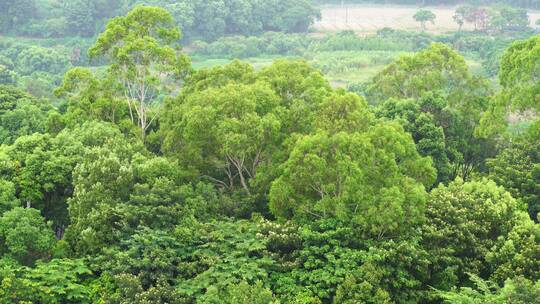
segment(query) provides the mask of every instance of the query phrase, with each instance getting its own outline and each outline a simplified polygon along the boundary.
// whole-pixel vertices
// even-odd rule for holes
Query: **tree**
[[[72,172],[77,165],[83,162],[87,150],[91,147],[96,149],[103,146],[113,146],[113,142],[126,144],[124,137],[117,128],[110,124],[95,122],[89,122],[77,127],[66,129],[53,137],[49,134],[41,134],[37,133],[19,138],[11,146],[1,146],[0,151],[0,156],[3,160],[0,164],[0,173],[3,178],[14,183],[17,197],[24,206],[30,206],[41,211],[47,220],[53,222],[53,226],[59,238],[70,221],[67,206],[67,199],[72,196],[74,189],[72,177]]]
[[[447,186],[441,185],[430,193],[426,214],[426,222],[422,229],[424,245],[432,258],[431,265],[432,278],[428,284],[437,288],[447,289],[467,282],[467,272],[484,277],[489,275],[491,266],[487,261],[490,250],[509,234],[515,226],[523,220],[524,214],[518,203],[504,188],[497,186],[494,182],[485,179],[466,183],[458,179]]]
[[[133,185],[133,169],[129,164],[129,160],[134,153],[133,147],[125,141],[118,140],[113,147],[112,141],[108,148],[100,147],[95,147],[85,151],[82,164],[73,171],[73,179],[74,195],[68,201],[70,220],[70,224],[67,229],[65,237],[75,251],[79,253],[96,252],[107,246],[115,243],[122,236],[120,232],[120,223],[121,219],[118,215],[118,205],[123,201],[127,201]]]
[[[128,302],[135,304],[158,303],[181,304],[186,303],[186,299],[172,286],[165,279],[161,279],[157,284],[146,289],[144,289],[138,276],[124,273],[118,275],[112,276],[105,272],[93,287],[94,287],[92,295],[93,303],[103,303],[120,304]]]
[[[189,96],[186,101],[182,103],[180,122],[184,127],[181,134],[183,162],[194,168],[201,168],[201,174],[226,189],[232,190],[238,185],[249,195],[251,191],[248,179],[256,178],[257,170],[269,157],[268,153],[275,147],[280,128],[280,123],[278,119],[279,101],[278,97],[267,84],[256,83],[251,85],[230,84],[218,89],[209,89]]]
[[[25,103],[24,101],[18,104],[16,109],[7,112],[3,115],[0,116],[0,143],[7,144],[13,144],[17,138],[35,133],[45,133],[48,129],[48,119],[53,113],[57,113],[52,106],[46,103],[40,104]]]
[[[17,207],[21,206],[20,202],[16,196],[16,191],[14,183],[10,181],[4,180],[0,180],[0,216],[5,212]]]
[[[97,254],[107,247],[117,245],[141,229],[145,228],[155,230],[169,230],[190,218],[213,218],[218,212],[219,207],[216,194],[211,186],[201,183],[194,185],[186,184],[186,176],[176,162],[151,155],[140,145],[131,144],[119,133],[117,138],[106,145],[95,145],[85,150],[81,162],[73,171],[73,195],[68,200],[68,208],[71,222],[66,231],[65,238],[77,254]]]
[[[230,289],[237,289],[230,285],[244,284],[242,282],[256,286],[258,281],[266,282],[270,280],[271,270],[278,266],[267,252],[266,240],[259,235],[260,229],[259,223],[260,219],[255,218],[251,220],[227,220],[215,221],[202,224],[193,223],[187,226],[180,227],[175,232],[178,242],[182,247],[180,251],[181,264],[188,267],[177,268],[183,270],[179,277],[185,278],[177,286],[177,290],[192,299],[190,302],[197,302],[205,298],[205,294],[214,299],[216,290],[220,293],[226,293],[231,292],[233,296],[239,294]],[[272,298],[264,288],[256,288],[263,293],[259,295],[263,298]]]
[[[145,6],[137,6],[124,17],[116,17],[109,22],[105,31],[99,35],[96,43],[89,51],[89,55],[94,58],[100,56],[107,56],[111,62],[109,73],[115,75],[123,85],[124,96],[128,102],[132,123],[136,120],[140,130],[140,136],[144,142],[148,130],[160,113],[159,108],[152,112],[152,107],[159,95],[167,92],[164,78],[182,78],[189,69],[189,60],[187,56],[179,54],[175,47],[181,36],[179,31],[174,27],[172,15],[162,8]]]
[[[434,166],[437,170],[437,184],[441,182],[447,182],[455,178],[451,165],[450,158],[453,154],[449,147],[451,144],[450,139],[445,134],[450,135],[448,131],[444,129],[441,121],[437,121],[436,116],[441,116],[440,113],[444,111],[444,104],[431,103],[435,106],[428,107],[428,102],[433,101],[443,101],[440,99],[431,99],[427,96],[418,101],[408,99],[404,100],[389,99],[380,105],[376,110],[376,116],[381,119],[398,120],[404,127],[405,131],[410,132],[417,146],[418,152],[423,156],[430,156],[433,160]]]
[[[18,77],[17,73],[9,69],[5,66],[1,64],[0,65],[0,85],[12,85],[17,83],[17,77]]]
[[[529,19],[528,14],[526,9],[507,7],[503,7],[499,12],[500,16],[506,20],[506,30],[522,30],[526,29],[529,25]]]
[[[263,286],[262,282],[258,281],[253,285],[243,282],[236,284],[227,286],[223,291],[211,286],[201,302],[201,303],[208,304],[216,304],[220,303],[227,304],[275,304],[279,303],[274,297],[271,291]]]
[[[324,101],[331,93],[332,89],[329,83],[324,77],[320,71],[314,68],[304,60],[298,61],[278,60],[268,67],[262,70],[258,76],[263,80],[268,82],[281,99],[281,104],[286,110],[283,114],[282,122],[283,126],[282,129],[284,134],[307,134],[313,130],[313,121],[317,119],[314,114],[317,110],[318,105]]]
[[[461,31],[463,26],[468,19],[468,15],[469,15],[472,8],[469,6],[461,6],[457,8],[454,15],[453,14],[453,19],[459,26],[459,31]]]
[[[491,11],[487,8],[476,6],[465,6],[463,9],[459,8],[464,14],[465,20],[469,23],[473,23],[475,31],[478,30],[487,30],[491,16]]]
[[[273,290],[282,302],[292,303],[422,303],[423,298],[422,283],[427,272],[428,256],[418,242],[418,236],[414,233],[399,237],[387,238],[374,241],[359,237],[356,229],[341,221],[334,218],[314,220],[299,227],[290,223],[282,224],[271,222],[264,224],[261,232],[273,257],[284,267],[292,262],[297,266],[271,274],[274,284]],[[276,244],[286,244],[283,251],[271,249]]]
[[[79,148],[71,141],[59,142],[51,138],[50,134],[44,135],[36,133],[31,135],[18,138],[11,146],[3,146],[0,153],[4,155],[5,161],[1,164],[3,178],[14,181],[17,198],[27,207],[32,207],[40,210],[47,219],[53,221],[55,229],[66,225],[69,220],[65,211],[65,194],[69,192],[71,171],[77,158],[72,155]],[[63,148],[72,145],[68,152]]]
[[[536,221],[540,220],[537,215],[540,213],[540,148],[538,144],[540,140],[540,121],[537,121],[529,127],[525,133],[517,137],[494,158],[488,161],[489,174],[491,178],[499,184],[503,186],[517,198],[521,199],[527,205],[530,217]]]
[[[158,285],[159,281],[164,278],[168,279],[178,277],[183,256],[181,252],[183,248],[179,241],[171,234],[165,231],[159,230],[153,230],[145,227],[138,230],[131,236],[120,243],[120,246],[109,245],[103,248],[103,254],[98,256],[96,261],[100,270],[115,275],[130,274],[136,276],[144,289]]]
[[[425,188],[430,187],[435,177],[435,171],[431,166],[431,160],[420,157],[410,136],[397,124],[375,125],[364,132],[352,133],[343,132],[333,135],[323,132],[303,137],[296,142],[288,159],[283,165],[282,174],[273,183],[269,194],[271,211],[276,216],[286,218],[295,218],[301,221],[308,219],[334,217],[353,223],[361,228],[362,233],[378,238],[397,234],[418,222],[422,217],[426,197]]]
[[[0,115],[4,115],[7,111],[14,110],[19,102],[23,102],[27,101],[32,102],[34,98],[29,94],[24,91],[13,86],[7,85],[0,85]]]
[[[540,296],[540,283],[531,281],[521,278],[506,281],[503,288],[489,281],[485,281],[476,275],[471,275],[471,279],[476,287],[474,289],[470,287],[463,287],[458,290],[449,292],[438,292],[439,296],[446,303],[451,304],[474,303],[495,303],[499,304],[508,303],[516,304],[537,303]]]
[[[53,74],[60,74],[69,69],[70,65],[68,54],[62,52],[54,49],[50,49],[34,45],[23,50],[18,54],[16,63],[19,68],[18,70],[21,75],[30,75],[38,71],[47,72]]]
[[[51,256],[51,251],[55,243],[54,231],[46,224],[44,219],[36,209],[18,207],[4,213],[0,218],[0,254],[10,257],[24,265],[33,265],[36,260],[41,259],[47,259]]]
[[[416,21],[421,23],[421,27],[424,32],[426,29],[426,23],[430,21],[433,25],[436,18],[436,15],[432,12],[428,10],[422,9],[421,9],[415,13],[413,17]]]
[[[403,56],[388,66],[378,74],[374,78],[367,86],[366,92],[367,98],[371,103],[380,104],[390,98],[423,100],[423,112],[431,112],[437,125],[442,127],[446,138],[448,157],[454,165],[449,177],[461,176],[466,180],[474,170],[484,169],[484,160],[494,153],[493,143],[489,136],[481,138],[474,133],[480,130],[480,119],[488,107],[489,101],[486,96],[491,93],[485,80],[473,77],[468,70],[465,60],[458,54],[447,46],[442,44],[434,43],[428,48],[412,56]]]
[[[118,96],[118,93],[122,91],[121,85],[117,82],[113,75],[108,74],[106,78],[97,77],[89,69],[77,67],[70,70],[65,74],[61,84],[55,91],[55,95],[59,97],[66,97],[68,100],[67,109],[63,120],[69,126],[79,125],[81,122],[89,120],[98,120],[112,123],[117,125],[126,133],[130,133],[135,127],[131,122],[128,102],[123,98]]]
[[[324,131],[332,134],[336,134],[343,131],[349,133],[366,131],[373,122],[374,118],[370,111],[367,103],[364,98],[352,93],[343,94],[339,93],[335,93],[322,102],[320,105],[316,115],[317,119],[314,124],[316,129]]]
[[[514,279],[518,277],[523,277],[530,280],[536,281],[540,281],[540,225],[535,223],[527,218],[523,218],[512,230],[506,238],[491,249],[486,258],[493,270],[490,278],[499,284],[509,279]]]
[[[9,145],[14,143],[17,138],[35,133],[45,133],[48,128],[48,120],[50,115],[58,114],[50,103],[46,101],[39,100],[14,87],[4,86],[0,86],[0,144],[5,144]]]
[[[481,133],[488,135],[496,130],[500,130],[507,125],[507,113],[531,111],[540,111],[540,87],[538,74],[540,73],[540,68],[537,63],[540,50],[540,36],[537,35],[529,39],[514,42],[505,52],[500,62],[499,81],[502,88],[500,93],[492,99],[488,111],[482,116],[482,126]]]
[[[390,98],[418,98],[427,92],[440,91],[448,98],[451,106],[469,106],[478,107],[479,101],[478,97],[489,94],[486,84],[472,76],[463,57],[446,45],[439,43],[433,43],[427,48],[413,55],[406,55],[399,58],[376,75],[367,87],[366,94],[369,102],[378,104]]]
[[[503,7],[498,11],[493,13],[491,17],[490,23],[490,27],[499,32],[504,32],[522,30],[526,29],[529,25],[529,20],[527,10],[523,9],[508,7]]]
[[[270,31],[291,33],[296,32],[306,32],[316,19],[320,17],[320,11],[311,1],[303,0],[282,0],[270,1],[248,0],[214,0],[210,1],[194,0],[183,0],[179,1],[156,1],[162,6],[171,11],[180,28],[184,31],[187,40],[201,39],[207,41],[215,40],[226,35],[236,35],[253,36]]]
[[[189,78],[180,96],[167,102],[165,115],[161,123],[161,131],[164,137],[163,151],[174,158],[195,177],[199,176],[213,183],[220,188],[233,193],[239,191],[248,196],[259,197],[267,192],[270,184],[277,174],[279,164],[287,157],[289,140],[297,134],[306,134],[313,130],[317,108],[331,91],[329,84],[320,73],[303,61],[279,61],[257,73],[252,66],[236,61],[226,66],[198,71]]]
[[[4,277],[0,273],[0,302],[5,303],[39,303],[50,304],[55,303],[78,304],[86,304],[90,303],[89,298],[91,288],[85,284],[92,273],[81,259],[55,259],[45,263],[39,260],[34,268],[24,267],[12,267],[10,273]]]
[[[538,54],[540,47],[540,37],[536,36],[526,40],[514,42],[506,51],[501,61],[501,69],[499,75],[499,79],[500,83],[503,88],[503,95],[506,102],[513,109],[524,110],[530,108],[534,110],[538,110],[538,102],[539,97],[538,90],[539,86],[537,76],[539,68],[537,64]]]
[[[310,1],[302,0],[297,0],[293,1],[282,1],[278,5],[278,11],[275,17],[268,16],[268,11],[272,11],[272,9],[265,12],[270,24],[267,25],[267,29],[276,28],[284,32],[306,32],[316,19],[321,18],[320,12]]]

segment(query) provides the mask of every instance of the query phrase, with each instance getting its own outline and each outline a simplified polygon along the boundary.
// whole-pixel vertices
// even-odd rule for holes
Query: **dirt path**
[[[419,30],[420,27],[418,23],[414,21],[413,16],[419,8],[414,6],[378,5],[346,5],[344,6],[336,5],[322,7],[322,19],[315,24],[314,28],[319,31],[331,31],[352,30],[362,32],[374,32],[385,27],[409,30]],[[458,26],[452,18],[455,11],[455,7],[426,7],[437,15],[434,25],[428,23],[428,32],[439,33],[457,30]],[[529,14],[532,25],[540,16],[540,11],[531,11]],[[465,24],[464,29],[472,29],[472,25]]]

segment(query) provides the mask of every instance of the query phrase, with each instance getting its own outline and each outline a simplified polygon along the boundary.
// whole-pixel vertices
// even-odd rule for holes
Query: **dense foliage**
[[[87,37],[95,35],[104,25],[107,19],[127,12],[134,7],[141,4],[159,6],[169,10],[176,23],[184,32],[186,39],[194,39],[213,40],[224,35],[238,34],[247,35],[259,34],[264,31],[305,32],[320,14],[317,8],[312,4],[311,0],[280,0],[272,1],[250,0],[217,0],[205,1],[183,0],[179,1],[161,0],[118,0],[106,1],[102,0],[94,1],[76,0],[66,1],[40,0],[1,0],[0,5],[0,33],[9,34],[22,34],[37,37],[55,37],[76,36]]]
[[[538,303],[540,288],[540,122],[538,118],[540,39],[534,37],[512,43],[502,54],[498,86],[473,73],[460,51],[487,55],[511,43],[512,38],[462,33],[435,36],[383,29],[374,37],[362,38],[349,31],[316,39],[271,32],[256,38],[224,38],[210,44],[200,43],[198,52],[238,54],[363,50],[382,51],[388,47],[411,52],[394,58],[378,58],[387,66],[354,92],[332,86],[321,71],[304,60],[277,60],[262,69],[238,60],[211,68],[195,69],[180,45],[179,14],[222,14],[225,27],[205,28],[195,22],[185,35],[247,33],[277,29],[265,23],[249,29],[238,21],[256,26],[256,21],[236,16],[243,6],[279,17],[292,28],[277,28],[284,32],[305,30],[307,23],[295,23],[297,14],[314,16],[307,1],[155,1],[167,8],[137,5],[123,16],[111,19],[86,53],[48,52],[49,47],[11,42],[0,50],[0,196],[0,303],[90,303],[113,304],[183,303],[302,304],[359,303],[431,304],[442,303]],[[63,3],[70,30],[93,35],[94,24],[85,20],[105,19],[100,1]],[[37,93],[16,86],[18,77],[45,77],[66,73]],[[10,18],[2,17],[3,27],[24,28],[17,14],[38,14],[41,10],[26,11],[21,7],[9,1]],[[79,59],[88,56],[105,68],[81,67]],[[508,115],[526,121],[518,129]],[[121,11],[126,3],[120,1],[114,3]]]

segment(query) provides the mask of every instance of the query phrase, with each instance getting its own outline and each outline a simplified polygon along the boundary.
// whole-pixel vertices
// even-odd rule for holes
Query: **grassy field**
[[[193,56],[192,59],[193,68],[196,69],[211,68],[217,66],[224,65],[232,61],[231,59],[219,58],[216,59],[214,58],[209,59],[207,58],[197,56]],[[260,69],[270,65],[277,59],[302,59],[297,57],[293,58],[294,57],[272,56],[265,56],[263,57],[255,57],[242,59],[242,61],[247,62],[253,65],[256,69]]]
[[[295,57],[285,57],[287,59],[303,59],[312,64],[315,68],[320,69],[329,81],[336,87],[345,87],[350,83],[363,82],[368,80],[381,70],[386,65],[402,53],[396,52],[374,51],[366,51],[356,52],[341,51],[337,52],[319,52],[306,54],[305,58]],[[193,65],[195,69],[208,68],[225,64],[231,61],[227,59],[207,59],[199,57],[193,57]],[[284,57],[277,56],[278,57],[269,56],[267,57],[258,57],[243,59],[241,60],[253,64],[256,69],[263,68],[270,65],[277,59],[284,59]]]
[[[322,72],[331,84],[335,87],[346,87],[350,84],[362,83],[368,81],[386,66],[399,56],[407,53],[403,52],[383,51],[337,51],[333,52],[319,52],[306,54],[303,58],[297,57],[286,57],[274,56],[247,58],[241,60],[253,64],[256,70],[271,65],[274,60],[279,59],[303,59],[307,61]],[[200,57],[193,57],[193,65],[195,69],[208,68],[229,63],[232,60],[226,59],[207,59]],[[467,58],[467,62],[473,74],[480,74],[482,68],[480,62],[472,58]]]
[[[349,30],[360,32],[367,34],[375,32],[380,29],[387,27],[405,30],[420,30],[420,25],[412,17],[420,7],[412,6],[380,5],[332,5],[322,7],[322,18],[314,26],[315,30],[323,32]],[[455,11],[455,7],[445,6],[439,6],[435,7],[425,7],[437,15],[435,24],[428,24],[427,32],[440,33],[458,30],[458,25],[454,22],[453,17]],[[533,23],[540,18],[540,11],[529,11],[530,19]],[[462,28],[467,29],[473,29],[472,25],[467,24]]]
[[[315,67],[321,70],[332,84],[337,87],[345,87],[350,83],[355,83],[364,82],[370,79],[374,76],[388,64],[392,62],[395,58],[405,53],[399,52],[377,51],[339,51],[335,52],[323,52],[308,54],[306,59]]]

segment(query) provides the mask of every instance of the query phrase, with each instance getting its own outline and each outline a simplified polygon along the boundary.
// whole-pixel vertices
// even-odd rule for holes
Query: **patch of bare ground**
[[[314,26],[314,30],[325,32],[348,30],[360,32],[373,33],[380,29],[387,27],[396,29],[411,30],[420,30],[420,24],[413,19],[413,16],[419,8],[415,6],[377,5],[334,5],[321,7],[322,16],[321,20],[317,21]],[[453,17],[456,7],[450,6],[437,6],[435,7],[425,7],[430,10],[437,16],[434,24],[428,24],[427,31],[433,33],[441,33],[458,30],[458,25],[454,22]],[[540,18],[540,11],[530,11],[529,13],[531,24]],[[465,30],[472,30],[474,26],[467,24],[462,28]]]

